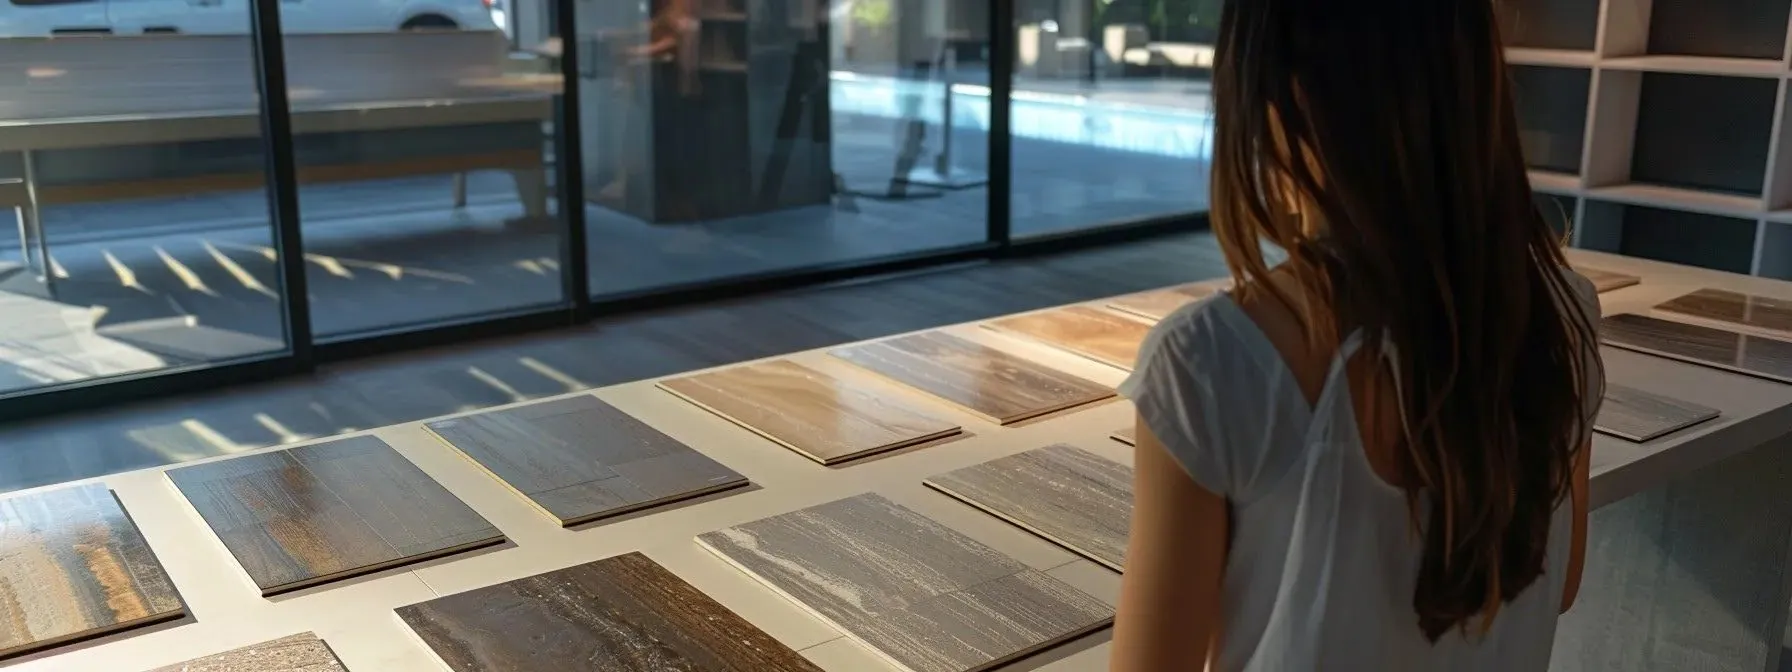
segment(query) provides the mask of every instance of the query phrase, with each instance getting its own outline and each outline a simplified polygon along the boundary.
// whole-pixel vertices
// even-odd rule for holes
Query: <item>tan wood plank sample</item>
[[[1111,606],[876,494],[865,494],[700,535],[698,543],[883,657],[899,669],[915,672],[965,672],[988,669],[1106,626],[1113,618]]]
[[[1091,359],[1131,371],[1150,325],[1109,312],[1083,306],[1070,306],[1063,308],[999,319],[987,324],[992,328],[1021,335]]]
[[[183,601],[152,551],[113,493],[102,484],[84,484],[0,498],[0,659],[181,617],[185,612]]]
[[[661,382],[658,386],[822,464],[831,464],[958,434],[962,427],[924,406],[857,381],[817,370],[784,359],[730,368]]]
[[[1668,313],[1679,318],[1687,318],[1717,328],[1742,331],[1779,339],[1792,339],[1792,301],[1788,301],[1713,289],[1702,289],[1655,306],[1655,311]]]
[[[1122,571],[1132,515],[1133,468],[1066,444],[1056,444],[927,478],[926,485],[1040,536],[1116,571]]]
[[[1129,426],[1124,428],[1116,430],[1111,434],[1111,438],[1127,445],[1136,445],[1137,441],[1136,436],[1136,426]]]
[[[1595,427],[1601,432],[1636,442],[1646,442],[1667,434],[1716,418],[1721,414],[1718,410],[1629,387],[1608,383]]]
[[[1792,384],[1792,342],[1741,334],[1695,325],[1630,314],[1621,314],[1605,318],[1601,323],[1600,339],[1608,345]]]
[[[377,437],[361,436],[278,451],[247,455],[168,471],[168,476],[266,596],[501,543],[505,538],[495,527]]]
[[[188,661],[155,669],[147,672],[346,672],[344,667],[327,644],[312,633],[302,633]]]
[[[429,430],[565,527],[747,485],[747,478],[595,397],[583,395],[428,423]]]
[[[981,344],[941,332],[926,332],[893,339],[850,346],[832,351],[831,355],[954,403],[998,424],[1007,424],[1112,397],[1112,389]]]
[[[1223,289],[1225,285],[1217,283],[1194,283],[1155,290],[1151,290],[1117,297],[1106,303],[1107,307],[1148,319],[1153,322],[1160,321],[1183,306],[1212,295]]]
[[[1590,280],[1595,286],[1597,293],[1604,293],[1639,284],[1641,280],[1639,277],[1600,269],[1581,266],[1577,266],[1573,269]]]
[[[397,613],[454,672],[538,671],[651,672],[821,672],[813,664],[639,552],[619,556],[452,595],[397,609]]]

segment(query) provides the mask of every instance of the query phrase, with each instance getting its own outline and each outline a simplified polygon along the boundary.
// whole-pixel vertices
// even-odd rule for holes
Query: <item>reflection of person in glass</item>
[[[626,43],[619,49],[613,81],[620,99],[628,102],[622,108],[623,118],[611,127],[617,135],[612,140],[614,146],[633,146],[633,139],[645,132],[644,118],[632,112],[649,105],[654,66],[665,62],[676,68],[679,91],[686,96],[696,95],[698,89],[696,48],[699,23],[690,8],[692,0],[652,0],[645,43]],[[622,200],[626,196],[628,178],[636,161],[633,152],[615,152],[615,178],[599,192],[599,198],[605,200]]]

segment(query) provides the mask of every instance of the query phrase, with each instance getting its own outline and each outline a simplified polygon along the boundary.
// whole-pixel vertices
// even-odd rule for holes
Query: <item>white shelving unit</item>
[[[1500,6],[1530,175],[1547,220],[1571,229],[1577,247],[1782,279],[1792,279],[1792,133],[1787,130],[1792,94],[1792,0],[1505,0]]]

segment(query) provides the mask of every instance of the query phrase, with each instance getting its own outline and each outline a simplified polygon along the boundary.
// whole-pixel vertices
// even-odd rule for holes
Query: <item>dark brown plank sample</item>
[[[1105,304],[1109,308],[1148,319],[1153,322],[1160,321],[1183,306],[1212,295],[1225,288],[1226,283],[1204,282],[1183,285],[1125,295],[1110,300]]]
[[[284,450],[249,455],[172,470],[166,473],[266,596],[500,543],[505,539],[496,528],[377,437],[361,436]]]
[[[500,481],[566,527],[746,485],[745,477],[591,395],[583,395],[428,423],[429,429]]]
[[[536,671],[669,672],[819,672],[819,668],[639,552],[623,555],[402,607],[396,612],[454,672]]]
[[[1150,325],[1109,312],[1083,306],[1070,306],[1062,308],[995,320],[987,325],[992,328],[1021,335],[1091,359],[1131,371]]]
[[[849,346],[832,351],[831,355],[957,404],[995,423],[1007,424],[1115,396],[1111,388],[1017,357],[1004,351],[941,332],[925,332],[883,341]]]
[[[1639,284],[1641,281],[1640,277],[1581,266],[1577,266],[1573,269],[1590,280],[1595,286],[1597,293],[1604,293]]]
[[[927,478],[924,484],[1029,531],[1114,570],[1122,571],[1132,513],[1133,469],[1070,445],[1056,444]]]
[[[822,464],[831,464],[958,434],[962,427],[930,409],[862,382],[816,370],[785,359],[740,366],[661,382],[659,387]]]
[[[1632,388],[1608,383],[1595,428],[1604,433],[1637,442],[1644,442],[1719,417],[1721,411]]]
[[[826,621],[900,669],[916,672],[963,672],[988,669],[1110,624],[1114,611],[1106,604],[876,494],[865,494],[701,535],[698,542],[778,593]]]
[[[183,602],[148,545],[111,491],[101,484],[85,484],[0,498],[0,658],[13,656],[183,616]]]
[[[1129,426],[1115,431],[1110,437],[1126,445],[1136,445],[1137,441],[1136,436],[1136,426]]]
[[[1654,310],[1696,320],[1718,328],[1747,331],[1774,338],[1792,339],[1792,301],[1788,301],[1713,289],[1702,289],[1655,306]]]
[[[303,633],[240,648],[229,651],[154,669],[147,672],[345,672],[344,667],[326,643],[311,633]]]
[[[1609,345],[1782,382],[1792,383],[1792,343],[1689,324],[1630,314],[1622,314],[1605,318],[1601,323],[1600,339]]]

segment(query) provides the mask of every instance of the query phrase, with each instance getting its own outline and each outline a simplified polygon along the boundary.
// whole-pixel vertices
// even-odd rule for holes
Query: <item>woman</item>
[[[1217,116],[1212,224],[1238,288],[1173,314],[1153,330],[1123,391],[1138,407],[1135,510],[1111,659],[1115,671],[1435,670],[1457,672],[1547,670],[1557,615],[1574,604],[1584,555],[1590,430],[1604,386],[1594,331],[1599,306],[1591,284],[1568,269],[1557,238],[1533,206],[1490,0],[1232,0],[1222,18],[1214,83]],[[1286,262],[1269,267],[1264,243],[1286,252]]]

